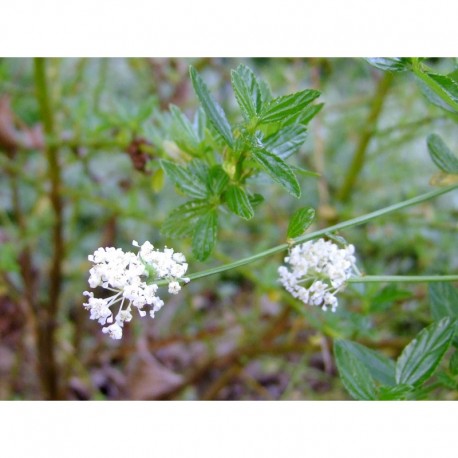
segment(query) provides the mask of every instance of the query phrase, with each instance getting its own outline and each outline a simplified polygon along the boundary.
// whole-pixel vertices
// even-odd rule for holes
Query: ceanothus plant
[[[160,287],[167,285],[169,294],[177,294],[187,282],[236,268],[274,254],[288,250],[284,265],[278,268],[278,282],[300,303],[335,312],[338,306],[337,294],[350,283],[391,282],[431,282],[432,305],[434,322],[423,330],[402,352],[396,362],[358,343],[342,339],[335,339],[334,353],[342,381],[351,396],[358,399],[419,399],[428,389],[427,382],[436,370],[450,346],[458,344],[454,338],[458,314],[456,290],[444,281],[458,281],[458,275],[428,276],[410,276],[362,275],[356,265],[357,250],[336,233],[345,229],[421,203],[457,188],[458,159],[437,135],[428,137],[428,147],[432,158],[442,174],[438,184],[447,185],[421,195],[314,232],[305,233],[316,215],[313,208],[303,207],[292,215],[284,243],[257,254],[206,270],[187,274],[188,266],[185,255],[168,248],[157,250],[148,242],[141,245],[134,241],[140,252],[136,254],[113,248],[100,248],[88,258],[93,264],[89,281],[91,288],[100,286],[112,292],[112,296],[106,299],[95,298],[93,292],[84,292],[89,299],[84,305],[91,313],[90,318],[107,327],[102,330],[116,340],[121,338],[123,325],[132,319],[131,310],[136,308],[140,316],[146,315],[145,306],[150,306],[151,317],[165,305],[158,293]],[[218,220],[227,211],[246,221],[254,217],[257,207],[265,197],[254,191],[253,179],[261,174],[266,175],[293,197],[300,198],[301,190],[296,174],[317,175],[286,162],[306,141],[308,124],[324,105],[313,103],[321,94],[312,88],[274,98],[266,81],[260,80],[247,66],[241,65],[231,72],[231,83],[240,112],[238,123],[232,124],[196,70],[191,67],[189,75],[200,105],[192,121],[175,105],[170,106],[170,121],[167,132],[183,154],[160,160],[161,167],[181,195],[189,199],[169,213],[162,227],[162,234],[170,238],[191,237],[193,257],[200,262],[208,259],[218,242]],[[458,89],[454,77],[434,74],[426,70],[418,59],[375,59],[372,64],[389,71],[411,70],[429,89],[428,95],[444,109],[458,111]],[[456,351],[450,362],[450,373],[441,373],[445,384],[458,386],[453,377],[458,373]]]

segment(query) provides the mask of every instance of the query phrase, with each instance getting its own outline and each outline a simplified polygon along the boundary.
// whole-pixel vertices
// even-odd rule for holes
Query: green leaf
[[[231,184],[225,194],[226,203],[229,209],[235,214],[245,219],[250,219],[254,216],[254,212],[251,204],[249,199],[247,195],[243,189],[239,187]]]
[[[458,375],[458,350],[455,349],[455,350],[450,359],[449,365],[449,369],[453,376],[454,375]]]
[[[334,343],[334,353],[336,360],[337,367],[339,371],[342,382],[344,386],[353,398],[361,400],[372,400],[376,399],[376,389],[375,384],[366,366],[357,359],[346,347],[341,340],[336,340]]]
[[[315,177],[313,178],[320,177],[320,174],[315,172],[310,171],[306,169],[293,165],[290,166],[290,167],[293,172],[296,173],[300,174],[304,176]]]
[[[429,284],[429,297],[432,316],[435,321],[445,317],[458,318],[458,290],[451,284],[447,282],[437,282]]]
[[[307,228],[311,225],[315,217],[315,210],[310,207],[305,207],[297,210],[293,215],[290,220],[287,232],[287,238],[294,238],[299,236],[303,234]]]
[[[261,123],[284,122],[290,117],[296,115],[320,95],[320,91],[309,89],[284,96],[278,97],[272,100],[263,111],[260,120]]]
[[[208,188],[209,179],[210,175],[210,170],[207,164],[203,160],[197,159],[193,159],[189,164],[187,169],[190,176],[195,180],[204,185]],[[208,191],[207,194],[208,196]]]
[[[413,387],[409,385],[403,385],[387,386],[381,386],[379,389],[378,400],[405,400],[407,395],[413,391]]]
[[[227,174],[220,165],[216,165],[211,168],[208,175],[208,188],[209,194],[217,196],[221,195],[225,189],[229,180],[229,178]]]
[[[457,93],[458,83],[455,79],[454,73],[447,75],[443,75],[432,73],[424,73],[419,69],[420,75],[417,75],[417,82],[422,92],[431,103],[447,111],[456,114],[457,112],[457,99],[458,95]],[[423,73],[423,78],[420,74]]]
[[[458,83],[447,75],[438,74],[434,73],[427,73],[429,77],[435,81],[441,88],[453,101],[458,102]]]
[[[262,104],[265,105],[270,102],[273,98],[273,96],[269,85],[266,81],[262,80],[258,80],[258,82],[260,89],[261,94]]]
[[[451,151],[439,135],[435,134],[432,134],[427,137],[427,144],[430,155],[433,161],[439,169],[447,173],[452,174],[458,174],[458,157],[451,152]]]
[[[301,190],[299,184],[292,170],[282,159],[267,151],[262,149],[253,149],[251,152],[254,160],[260,165],[262,169],[270,175],[272,179],[285,188],[289,193],[298,198],[301,196]]]
[[[207,200],[192,200],[174,209],[162,224],[161,231],[165,236],[172,237],[186,237],[192,235],[198,220],[200,217],[209,211],[209,204]]]
[[[396,364],[396,382],[399,384],[408,384],[417,387],[429,378],[434,372],[451,343],[455,329],[455,321],[446,317],[422,330],[405,348],[399,357]]]
[[[207,87],[200,76],[195,69],[191,65],[190,70],[190,75],[194,90],[201,103],[206,114],[214,127],[228,145],[232,148],[234,143],[234,140],[231,127],[222,108],[211,95]]]
[[[200,142],[200,140],[193,126],[186,116],[181,111],[178,107],[171,105],[170,109],[172,117],[171,134],[172,138],[181,149],[194,155],[198,153]]]
[[[411,60],[407,58],[399,58],[395,57],[393,58],[367,58],[366,61],[373,66],[379,69],[384,71],[397,72],[401,72],[407,70],[407,66]]]
[[[182,192],[190,197],[197,198],[204,198],[208,195],[206,183],[201,174],[196,174],[199,170],[195,168],[194,169],[186,168],[165,160],[161,160],[160,162],[163,169],[167,175]]]
[[[216,242],[218,219],[217,214],[215,209],[208,212],[199,219],[195,228],[192,243],[192,251],[195,258],[200,261],[206,260],[213,250]]]
[[[301,125],[290,125],[278,131],[264,140],[263,143],[264,149],[274,154],[284,160],[298,151],[298,150],[305,141],[307,136],[307,132],[305,126]]]
[[[394,361],[382,354],[366,347],[356,342],[340,339],[339,341],[339,345],[361,362],[366,368],[374,379],[386,385],[390,386],[395,385],[395,365]]]
[[[316,105],[311,105],[307,106],[303,111],[299,111],[295,114],[284,119],[280,124],[283,127],[294,125],[301,125],[306,126],[315,115],[320,111],[324,104],[318,104]],[[272,123],[267,125],[273,125]]]
[[[324,105],[324,103],[320,103],[322,104],[311,105],[307,107],[301,112],[299,117],[297,119],[298,124],[307,125],[313,117],[314,117],[320,112]]]
[[[244,65],[239,65],[236,70],[231,70],[231,80],[233,89],[238,103],[241,109],[244,118],[248,121],[257,117],[261,110],[262,106],[262,102],[261,91],[255,75],[249,68]]]
[[[429,297],[431,313],[434,320],[437,321],[445,317],[458,318],[458,289],[448,282],[429,283]],[[458,340],[455,336],[454,345],[458,347]],[[458,336],[458,321],[456,327],[456,333]]]

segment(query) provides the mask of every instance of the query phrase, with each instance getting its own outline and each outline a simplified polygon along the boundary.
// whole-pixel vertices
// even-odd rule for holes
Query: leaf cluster
[[[231,84],[242,118],[239,123],[231,123],[222,107],[213,96],[202,78],[195,68],[190,67],[190,77],[200,105],[192,121],[176,106],[170,106],[171,119],[170,136],[182,152],[182,163],[176,163],[169,160],[160,161],[166,176],[175,184],[178,191],[190,200],[173,210],[161,229],[169,237],[192,236],[192,249],[196,259],[205,260],[213,250],[217,241],[218,227],[221,212],[229,212],[246,221],[254,217],[256,206],[263,201],[263,196],[252,191],[250,180],[253,176],[263,173],[293,196],[299,199],[301,190],[295,173],[300,172],[310,175],[314,173],[287,164],[287,159],[299,150],[307,135],[307,123],[322,109],[322,104],[311,104],[321,94],[313,88],[274,98],[266,82],[259,79],[247,66],[239,65],[231,74]]]

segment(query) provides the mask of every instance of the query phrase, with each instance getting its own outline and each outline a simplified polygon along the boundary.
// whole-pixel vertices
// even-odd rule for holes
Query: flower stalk
[[[410,207],[414,206],[452,191],[458,188],[458,183],[447,187],[437,189],[375,211],[337,224],[332,226],[297,237],[291,240],[290,243],[284,243],[276,246],[257,254],[226,264],[192,274],[188,275],[190,280],[195,280],[227,271],[259,260],[287,249],[294,245],[318,238],[345,229],[366,223],[376,218]],[[367,276],[363,277],[355,277],[353,278],[366,279],[360,282],[369,282],[368,278],[373,278],[373,281],[395,281],[393,277],[386,277],[376,276],[372,277]],[[453,281],[455,276],[444,276],[445,279],[425,280],[426,281]],[[421,278],[434,278],[432,277],[398,277],[405,279],[403,281],[412,281],[406,279]],[[377,278],[389,278],[393,280],[374,280]],[[165,283],[158,282],[158,287]],[[446,278],[451,277],[451,279]]]

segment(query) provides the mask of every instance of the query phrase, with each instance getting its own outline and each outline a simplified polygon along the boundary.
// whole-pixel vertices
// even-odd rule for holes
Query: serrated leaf
[[[356,342],[340,339],[339,341],[339,345],[356,358],[364,365],[374,379],[386,385],[392,386],[396,384],[395,379],[395,362],[389,358],[382,354],[364,346]]]
[[[254,212],[251,204],[247,195],[243,189],[239,187],[234,185],[230,185],[225,193],[225,197],[226,203],[229,209],[235,214],[245,219],[250,219],[254,216]]]
[[[207,197],[208,193],[206,185],[206,180],[189,169],[165,160],[161,160],[160,162],[164,171],[167,175],[182,192],[190,197],[201,199]]]
[[[190,121],[181,111],[178,107],[171,105],[170,110],[172,118],[171,133],[172,138],[181,149],[192,154],[197,154],[199,149],[200,140],[193,126]]]
[[[192,251],[195,258],[200,261],[206,260],[213,250],[216,243],[217,229],[218,220],[216,210],[212,209],[200,218],[197,222],[194,233],[192,243]]]
[[[188,173],[192,179],[198,181],[200,187],[200,183],[205,185],[208,183],[209,175],[209,168],[207,164],[202,160],[198,159],[193,159],[188,165],[187,169]]]
[[[264,140],[263,145],[266,150],[285,160],[293,154],[296,153],[301,146],[305,142],[307,135],[307,131],[304,125],[290,125],[278,131]]]
[[[251,152],[254,160],[260,165],[263,170],[269,174],[271,178],[285,188],[289,193],[298,198],[301,196],[301,190],[299,184],[292,170],[282,159],[271,153],[265,150],[259,149],[253,149]]]
[[[436,322],[435,322],[420,332],[404,349],[397,361],[396,366],[396,382],[399,384],[408,384],[417,387],[429,378],[434,372],[451,343],[455,329],[455,321],[448,317]]]
[[[193,87],[196,94],[200,101],[205,112],[216,131],[220,134],[228,146],[233,147],[234,141],[231,127],[222,108],[211,95],[205,83],[195,69],[191,65],[190,70],[190,74]]]
[[[453,101],[458,102],[458,83],[447,75],[438,74],[434,73],[427,73],[430,78],[434,80],[438,84],[439,84],[441,88]]]
[[[258,82],[261,94],[262,104],[265,105],[270,102],[273,98],[273,96],[269,85],[266,81],[262,80],[258,80]]]
[[[325,104],[319,104],[315,105],[310,105],[295,114],[284,119],[280,124],[283,127],[300,124],[299,125],[306,126],[310,121],[322,108]],[[267,125],[272,125],[271,123]]]
[[[456,115],[457,111],[457,99],[456,101],[458,84],[450,75],[440,75],[432,73],[425,73],[425,78],[429,78],[431,81],[426,82],[417,75],[417,83],[425,97],[433,104],[443,109]],[[433,91],[432,86],[436,86]],[[437,93],[439,90],[440,94]]]
[[[231,80],[236,99],[241,109],[244,118],[248,121],[257,117],[257,115],[261,112],[262,102],[261,91],[255,75],[249,68],[244,65],[239,65],[236,70],[231,70]]]
[[[290,117],[296,115],[320,95],[320,91],[309,89],[284,96],[278,97],[272,100],[263,111],[262,115],[260,117],[260,123],[285,122]]]
[[[315,217],[315,210],[310,207],[305,207],[297,210],[292,216],[289,223],[287,231],[287,238],[294,238],[299,236],[303,234],[307,228],[311,225]]]
[[[338,370],[343,384],[351,396],[356,399],[363,400],[372,400],[376,399],[376,389],[375,384],[366,366],[355,357],[346,347],[341,340],[336,340],[334,343],[334,353]]]
[[[379,69],[384,71],[397,72],[401,72],[407,70],[407,65],[411,59],[403,58],[399,58],[395,57],[393,58],[366,58],[365,60],[371,65]]]
[[[229,177],[220,165],[216,165],[211,168],[208,175],[208,188],[209,194],[217,196],[221,195],[225,189],[229,181]]]
[[[431,158],[438,168],[445,172],[449,174],[458,174],[458,157],[451,152],[451,151],[439,135],[435,134],[432,134],[427,137],[427,144],[429,153]]]
[[[297,120],[298,124],[306,125],[320,112],[324,105],[324,103],[320,103],[322,104],[311,105],[305,108],[301,113]]]
[[[172,237],[186,237],[192,235],[198,220],[201,216],[208,212],[210,208],[207,200],[192,200],[174,209],[165,220],[161,227],[161,231],[165,236]]]

